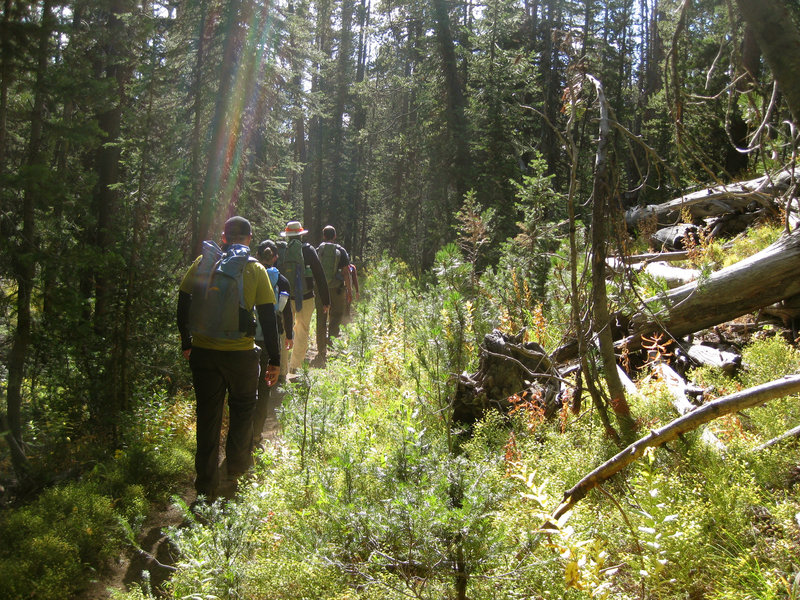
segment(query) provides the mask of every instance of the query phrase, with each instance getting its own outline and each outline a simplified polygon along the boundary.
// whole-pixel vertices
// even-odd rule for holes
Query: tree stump
[[[560,408],[561,379],[558,372],[548,355],[540,345],[534,342],[523,342],[524,330],[513,337],[496,330],[486,336],[480,348],[480,369],[474,374],[463,373],[458,381],[453,404],[453,419],[458,422],[471,424],[478,420],[490,409],[495,409],[506,415],[514,405],[509,398],[526,394],[526,400],[534,399],[542,409],[545,417],[550,419]]]

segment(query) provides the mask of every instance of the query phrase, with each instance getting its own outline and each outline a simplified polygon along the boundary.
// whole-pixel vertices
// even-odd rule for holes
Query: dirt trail
[[[126,591],[133,585],[139,585],[145,582],[145,572],[149,573],[150,587],[158,597],[158,589],[171,575],[178,556],[167,534],[168,528],[178,526],[185,522],[181,509],[171,502],[169,505],[158,507],[149,515],[136,539],[138,548],[130,547],[120,556],[105,568],[101,580],[93,581],[76,600],[110,600],[112,589]],[[264,439],[268,441],[277,439],[280,434],[280,427],[274,412],[270,410],[270,415],[265,423],[263,433]],[[193,486],[190,482],[178,495],[186,504],[190,504],[197,496]],[[282,402],[283,394],[273,394],[275,404]],[[224,460],[224,444],[221,450],[221,460]]]

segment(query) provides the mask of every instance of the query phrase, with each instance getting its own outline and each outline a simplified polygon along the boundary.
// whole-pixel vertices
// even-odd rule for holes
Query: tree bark
[[[241,47],[242,27],[239,16],[242,2],[238,0],[232,0],[227,4],[226,33],[220,80],[217,91],[215,109],[211,125],[212,136],[203,188],[202,200],[199,213],[197,243],[194,254],[200,254],[199,244],[213,233],[212,229],[221,225],[221,221],[231,215],[224,214],[221,219],[218,209],[221,201],[220,196],[221,187],[226,175],[226,142],[234,125],[227,110],[230,101],[238,55]]]
[[[640,312],[632,317],[632,333],[621,342],[631,349],[640,348],[643,337],[665,330],[676,339],[702,329],[737,318],[800,293],[800,277],[796,276],[800,268],[800,229],[783,237],[759,253],[712,274],[707,278],[678,287],[664,294],[645,300],[646,311]]]
[[[592,297],[592,329],[598,339],[611,406],[619,425],[623,441],[633,437],[635,430],[635,422],[631,416],[624,389],[618,375],[606,290],[606,267],[607,247],[609,236],[609,222],[611,189],[607,165],[607,149],[609,130],[608,109],[602,85],[599,81],[588,75],[597,90],[600,109],[600,128],[596,159],[593,189],[593,209],[591,231]]]
[[[800,78],[796,77],[800,69],[800,32],[796,26],[795,21],[785,2],[780,0],[735,0],[742,15],[757,41],[772,72],[782,91],[795,122],[800,122]]]
[[[454,43],[446,0],[433,0],[435,20],[435,27],[441,55],[444,73],[447,98],[447,121],[454,147],[454,161],[451,174],[457,197],[457,205],[461,204],[468,189],[467,178],[471,168],[469,149],[469,138],[465,110],[466,103],[463,85],[460,79],[458,71]]]
[[[17,321],[8,362],[8,376],[7,399],[9,435],[14,440],[9,440],[13,466],[18,479],[24,481],[29,473],[24,451],[21,414],[23,381],[32,332],[31,298],[37,261],[35,209],[42,203],[42,174],[40,170],[44,169],[42,148],[45,113],[45,76],[48,65],[50,40],[52,33],[52,0],[45,0],[43,4],[38,43],[36,77],[28,153],[26,164],[26,182],[23,196],[21,242],[13,261],[14,271],[17,287]]]
[[[800,392],[800,375],[794,375],[729,395],[704,405],[641,438],[589,473],[565,493],[563,503],[553,512],[552,519],[557,520],[588,494],[587,493],[642,456],[647,448],[660,446],[704,424],[722,416],[757,406],[773,399],[783,397]]]
[[[632,229],[647,221],[654,220],[658,226],[673,226],[681,220],[683,212],[688,211],[694,221],[699,221],[707,217],[721,215],[743,209],[754,201],[772,208],[775,197],[787,189],[790,182],[790,173],[782,173],[775,177],[763,176],[752,180],[703,189],[658,205],[635,207],[627,211],[625,215],[626,225]]]

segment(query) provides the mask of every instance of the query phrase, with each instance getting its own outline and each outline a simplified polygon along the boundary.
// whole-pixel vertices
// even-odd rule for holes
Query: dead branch
[[[773,446],[783,441],[792,437],[796,437],[800,435],[800,426],[796,426],[798,427],[793,428],[777,437],[770,440],[759,446],[754,449],[754,451],[761,451],[768,448]]]
[[[708,403],[656,430],[651,431],[648,435],[638,440],[582,478],[575,486],[565,492],[564,499],[554,512],[552,518],[556,521],[581,500],[594,488],[611,477],[642,456],[647,448],[661,446],[677,437],[719,417],[762,404],[770,400],[800,392],[800,375],[791,375],[784,378],[732,394]]]

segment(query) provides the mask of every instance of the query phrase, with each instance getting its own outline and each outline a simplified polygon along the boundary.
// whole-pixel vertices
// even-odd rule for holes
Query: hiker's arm
[[[293,344],[293,315],[292,302],[290,301],[285,304],[282,314],[287,349],[291,349]],[[278,282],[279,292],[283,292],[290,293],[290,286],[288,280],[283,275],[279,275]]]
[[[181,337],[181,349],[185,357],[188,358],[191,351],[192,343],[192,339],[189,324],[189,315],[191,303],[191,294],[187,293],[183,291],[179,291],[178,298],[177,313],[176,317],[178,329]]]
[[[290,302],[285,305],[282,315],[284,324],[284,331],[286,334],[286,339],[291,341],[293,338],[293,314],[291,304]]]
[[[276,384],[280,370],[280,351],[276,317],[273,303],[256,305],[256,308],[264,337],[264,347],[261,352],[266,352],[269,356],[267,372],[264,378],[270,386]]]
[[[323,307],[329,307],[331,303],[330,300],[330,295],[327,283],[327,279],[323,268],[315,249],[309,245],[304,245],[303,248],[305,261],[311,268],[316,287],[320,295],[320,299]]]

